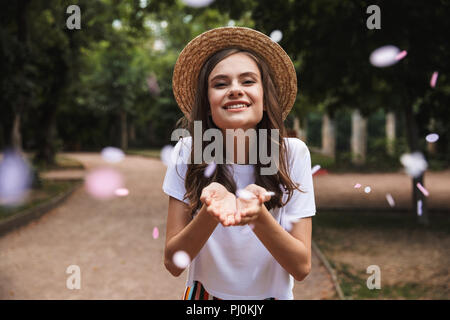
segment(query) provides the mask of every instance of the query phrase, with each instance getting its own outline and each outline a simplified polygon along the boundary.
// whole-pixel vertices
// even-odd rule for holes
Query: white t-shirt
[[[218,224],[208,240],[198,254],[192,261],[189,267],[186,286],[192,286],[194,281],[200,281],[209,293],[221,299],[234,300],[259,300],[271,297],[282,300],[294,299],[292,291],[294,283],[293,277],[277,262],[253,232],[248,225],[227,227]],[[285,138],[285,142],[288,152],[289,173],[293,182],[298,182],[303,193],[295,190],[289,202],[283,207],[270,210],[273,216],[283,228],[290,230],[290,219],[309,217],[315,215],[316,211],[312,178],[310,153],[304,142],[296,138]],[[179,140],[173,151],[180,156],[182,161],[168,166],[163,185],[163,191],[170,196],[189,204],[188,198],[183,200],[185,193],[184,179],[191,150],[192,137],[186,137]],[[253,165],[243,165],[231,164],[234,180],[238,190],[256,182],[253,175],[255,169]],[[283,201],[287,199],[287,194],[283,195]]]

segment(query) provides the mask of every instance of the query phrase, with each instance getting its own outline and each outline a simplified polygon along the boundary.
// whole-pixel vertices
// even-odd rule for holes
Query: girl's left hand
[[[235,219],[240,222],[233,225],[245,225],[255,221],[258,218],[263,206],[264,202],[268,201],[272,198],[267,193],[266,189],[255,184],[252,184],[247,186],[244,190],[251,192],[255,197],[250,199],[241,198],[237,198],[236,204],[237,208],[237,212],[236,215],[241,219]]]

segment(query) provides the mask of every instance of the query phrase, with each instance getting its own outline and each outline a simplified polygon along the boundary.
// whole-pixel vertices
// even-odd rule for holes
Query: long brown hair
[[[248,50],[235,47],[231,47],[219,51],[212,55],[203,65],[199,75],[195,100],[190,116],[190,122],[185,116],[177,123],[188,129],[192,138],[191,159],[194,159],[194,121],[202,121],[202,136],[205,131],[211,128],[218,129],[209,113],[210,107],[208,99],[208,78],[211,72],[218,63],[230,55],[241,52],[247,55],[255,61],[260,71],[264,95],[263,102],[266,107],[262,119],[258,124],[256,129],[267,129],[268,133],[273,129],[279,129],[279,139],[277,147],[279,151],[278,168],[277,173],[272,175],[260,175],[260,168],[265,167],[258,159],[255,165],[255,184],[275,193],[265,205],[268,210],[285,205],[290,199],[295,189],[301,191],[298,187],[290,178],[288,173],[289,165],[287,161],[286,149],[284,139],[286,132],[282,118],[282,111],[279,106],[277,93],[271,72],[264,60],[256,54]],[[203,188],[214,182],[221,183],[229,192],[236,193],[236,186],[231,173],[228,169],[226,164],[217,164],[214,174],[208,178],[203,175],[207,165],[204,161],[202,164],[188,164],[185,180],[186,193],[184,198],[189,200],[192,215],[202,206],[200,199]],[[275,154],[271,151],[270,134],[268,134],[266,145],[271,155]],[[287,201],[283,203],[283,191],[280,185],[284,188],[288,195]],[[202,151],[207,144],[202,141]],[[257,135],[257,139],[261,138]]]

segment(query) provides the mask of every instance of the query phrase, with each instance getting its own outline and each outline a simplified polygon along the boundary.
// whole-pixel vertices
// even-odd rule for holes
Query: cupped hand
[[[240,222],[240,219],[236,215],[236,198],[234,194],[229,192],[224,186],[216,182],[213,182],[203,189],[200,199],[206,206],[206,211],[222,224],[224,226],[230,226]]]
[[[255,184],[251,184],[245,188],[246,194],[253,195],[251,196],[241,197],[237,198],[237,211],[236,216],[239,217],[239,222],[236,222],[235,225],[243,225],[251,223],[255,221],[259,216],[261,212],[263,204],[271,199],[271,196],[267,193],[266,189]]]

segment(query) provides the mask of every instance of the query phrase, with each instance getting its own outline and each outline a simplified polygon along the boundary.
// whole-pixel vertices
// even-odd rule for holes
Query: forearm
[[[186,252],[189,256],[191,260],[195,258],[199,252],[211,235],[219,222],[206,212],[206,207],[204,204],[195,217],[184,229],[170,239],[166,244],[164,258],[165,256],[165,266],[173,275],[178,276],[184,270],[176,266],[173,262],[173,256],[176,252],[181,250]]]
[[[257,220],[255,220],[253,230],[255,234],[280,265],[297,280],[300,281],[309,273],[311,261],[310,254],[310,248],[307,248],[303,242],[293,236],[283,228],[281,226],[273,217],[263,204],[262,210]]]

